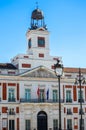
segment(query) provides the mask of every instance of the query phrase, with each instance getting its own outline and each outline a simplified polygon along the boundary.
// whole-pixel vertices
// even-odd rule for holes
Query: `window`
[[[53,121],[53,130],[58,130],[58,121],[59,120],[55,119]]]
[[[67,114],[72,114],[71,109],[72,108],[68,108],[67,110]]]
[[[67,90],[66,93],[66,102],[72,102],[71,95],[71,90]]]
[[[72,119],[67,119],[67,130],[72,130]]]
[[[28,47],[30,50],[31,46],[31,39],[29,39],[28,43]]]
[[[15,121],[13,120],[9,120],[9,130],[15,130]]]
[[[84,128],[84,119],[82,119],[82,130],[86,130]],[[79,127],[81,125],[81,119],[79,119]],[[81,128],[79,128],[79,129],[80,129]]]
[[[31,130],[30,121],[31,120],[25,120],[25,130]]]
[[[13,88],[9,88],[8,91],[8,101],[10,101],[14,102],[15,100],[15,89]]]
[[[15,113],[14,108],[10,108],[8,112],[9,115],[15,115]]]
[[[45,97],[44,93],[44,89],[40,89],[39,97],[40,101],[44,101],[44,95]]]
[[[26,90],[25,88],[25,100],[28,101],[31,99],[31,90],[27,88]]]
[[[57,90],[53,90],[53,101],[56,102],[57,102],[58,98],[58,94]]]
[[[80,93],[80,89],[78,92],[78,102],[80,102],[80,95],[81,97],[82,102],[84,102],[83,95],[83,91],[81,89],[81,96]]]
[[[6,129],[7,125],[7,119],[2,119],[2,127]]]
[[[38,37],[38,47],[45,47],[45,38],[43,37]]]

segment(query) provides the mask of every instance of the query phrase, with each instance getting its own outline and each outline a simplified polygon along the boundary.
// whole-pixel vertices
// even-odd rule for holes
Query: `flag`
[[[47,91],[47,101],[49,98],[49,88]]]
[[[39,98],[40,90],[38,86],[37,93],[37,94]]]

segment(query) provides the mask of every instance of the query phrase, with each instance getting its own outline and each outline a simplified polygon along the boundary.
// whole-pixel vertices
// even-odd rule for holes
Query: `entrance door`
[[[47,130],[47,115],[44,111],[40,111],[37,116],[37,130]]]
[[[15,130],[15,124],[14,120],[9,120],[9,130]]]

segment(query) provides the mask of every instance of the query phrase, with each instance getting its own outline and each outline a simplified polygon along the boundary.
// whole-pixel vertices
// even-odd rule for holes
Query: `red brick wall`
[[[17,100],[19,100],[19,84],[17,84]]]
[[[72,88],[72,86],[70,85],[66,85],[65,88]]]
[[[39,57],[44,57],[44,54],[40,53],[39,52]]]
[[[8,83],[8,86],[16,86],[16,83]]]
[[[73,109],[73,113],[78,113],[78,107],[74,107]]]
[[[73,86],[73,100],[76,101],[77,101],[77,93],[76,86]]]
[[[64,130],[66,130],[66,118],[64,118]]]
[[[77,129],[78,130],[78,125],[73,127],[75,128],[73,129]]]
[[[7,113],[7,107],[2,107],[2,113]]]
[[[16,113],[19,113],[19,107],[16,107]]]
[[[66,113],[66,108],[64,106],[64,113]]]
[[[7,128],[2,128],[2,130],[7,130]]]
[[[22,67],[25,68],[31,68],[31,64],[22,64]]]
[[[86,100],[86,85],[85,87],[85,102]]]
[[[3,98],[1,99],[6,100],[7,96],[7,90],[6,83],[3,83],[3,89],[2,90]]]
[[[19,118],[17,118],[17,130],[19,130]]]
[[[24,56],[24,58],[29,58],[29,56]]]

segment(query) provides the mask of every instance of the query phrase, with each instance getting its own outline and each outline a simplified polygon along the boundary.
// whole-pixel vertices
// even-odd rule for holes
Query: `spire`
[[[38,2],[36,2],[36,9],[38,9]]]

